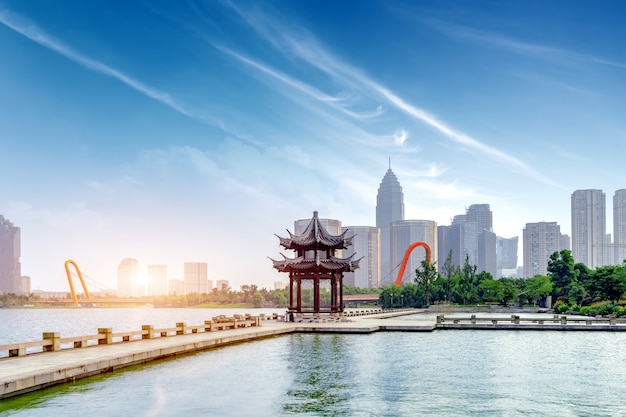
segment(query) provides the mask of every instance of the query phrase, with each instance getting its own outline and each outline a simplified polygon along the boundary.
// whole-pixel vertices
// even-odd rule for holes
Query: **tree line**
[[[604,314],[626,314],[625,307],[619,305],[619,300],[626,292],[626,261],[621,265],[598,267],[592,271],[582,263],[575,263],[570,250],[552,253],[548,262],[548,275],[537,275],[531,278],[507,278],[495,279],[488,271],[477,272],[477,267],[470,264],[468,255],[462,267],[452,264],[452,252],[448,255],[439,273],[435,264],[429,264],[422,260],[420,267],[416,269],[413,282],[399,286],[391,285],[383,288],[379,300],[383,308],[414,307],[425,307],[433,304],[446,303],[463,305],[478,304],[499,304],[505,306],[515,303],[536,305],[550,294],[555,302],[554,309],[558,312],[572,311],[587,314],[597,313]]]

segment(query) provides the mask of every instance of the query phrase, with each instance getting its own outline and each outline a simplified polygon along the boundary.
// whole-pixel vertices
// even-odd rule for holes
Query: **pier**
[[[584,317],[576,318],[546,314],[544,318],[521,318],[515,314],[508,316],[489,315],[485,317],[452,315],[447,317],[443,314],[407,320],[400,316],[416,315],[415,309],[396,309],[392,310],[371,310],[348,312],[342,315],[314,316],[299,317],[293,322],[286,322],[284,315],[254,316],[250,315],[218,316],[201,324],[190,325],[180,322],[170,328],[157,328],[144,324],[140,330],[125,332],[114,332],[109,328],[99,328],[97,334],[64,338],[57,332],[44,332],[41,340],[0,346],[0,354],[7,356],[0,359],[0,399],[18,395],[50,386],[157,360],[201,351],[231,344],[246,342],[293,333],[334,333],[363,334],[381,331],[399,331],[430,332],[436,330],[545,330],[568,331],[626,331],[626,319]]]

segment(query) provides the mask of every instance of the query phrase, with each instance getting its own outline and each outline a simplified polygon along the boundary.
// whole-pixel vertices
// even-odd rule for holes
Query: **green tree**
[[[458,300],[462,302],[462,304],[470,304],[478,301],[478,288],[476,275],[477,265],[471,265],[469,261],[469,255],[466,255],[465,262],[459,273],[459,281],[456,287],[456,296]]]
[[[504,286],[501,281],[493,280],[483,280],[479,286],[479,293],[480,297],[483,302],[502,302],[504,295]]]
[[[569,299],[570,295],[569,292],[573,290],[575,296],[579,296],[581,287],[578,282],[576,269],[574,267],[575,263],[570,250],[563,250],[560,252],[554,252],[549,259],[547,268],[549,277],[553,285],[553,294],[557,299],[562,298]]]
[[[421,260],[421,266],[416,269],[415,274],[416,272],[415,281],[416,283],[421,289],[424,293],[425,299],[423,304],[427,306],[430,305],[430,295],[432,290],[434,290],[434,284],[438,277],[436,263],[429,263],[425,260]]]
[[[544,275],[535,275],[535,276],[526,280],[524,293],[525,293],[526,298],[532,300],[533,304],[537,304],[538,300],[543,298],[552,293],[553,289],[553,285],[549,277]]]
[[[265,299],[263,295],[259,292],[255,292],[253,296],[252,297],[253,306],[256,308],[260,308],[264,306],[265,302]]]
[[[594,295],[605,300],[612,300],[615,304],[626,291],[626,262],[622,265],[617,266],[613,265],[596,268],[591,274],[592,278],[592,285],[591,285]]]

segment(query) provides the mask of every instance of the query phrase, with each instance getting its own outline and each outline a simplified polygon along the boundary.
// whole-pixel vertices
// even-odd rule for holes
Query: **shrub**
[[[570,310],[570,307],[568,303],[562,300],[558,300],[554,305],[553,307],[553,311],[558,314],[563,313]]]

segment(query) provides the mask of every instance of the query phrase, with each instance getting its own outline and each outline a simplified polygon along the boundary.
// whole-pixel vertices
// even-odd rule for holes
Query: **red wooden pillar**
[[[293,273],[290,272],[289,277],[290,281],[289,286],[289,310],[293,310],[294,305],[293,304],[293,300],[294,280]]]
[[[340,296],[339,311],[342,312],[344,311],[343,294],[342,276],[340,274],[339,280],[338,278],[339,292]]]
[[[299,313],[302,312],[301,297],[301,275],[299,274],[297,278],[297,310],[295,310]]]
[[[314,278],[314,312],[319,314],[320,310],[320,278],[319,273],[316,272]]]

